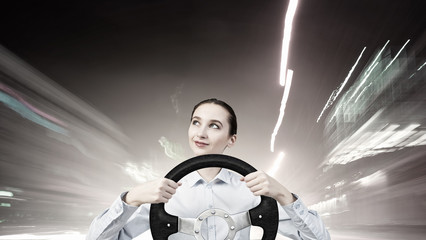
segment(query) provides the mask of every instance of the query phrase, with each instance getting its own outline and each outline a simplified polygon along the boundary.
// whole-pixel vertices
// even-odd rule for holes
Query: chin
[[[205,155],[210,154],[215,154],[215,152],[210,151],[202,149],[200,149],[196,148],[198,149],[193,149],[193,152],[195,156]]]

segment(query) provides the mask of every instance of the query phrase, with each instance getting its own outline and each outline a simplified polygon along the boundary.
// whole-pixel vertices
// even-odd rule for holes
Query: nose
[[[203,139],[207,138],[207,129],[203,126],[199,126],[199,128],[197,130],[197,137],[201,139]]]

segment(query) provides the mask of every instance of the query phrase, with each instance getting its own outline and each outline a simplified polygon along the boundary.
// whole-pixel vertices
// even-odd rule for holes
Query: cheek
[[[194,135],[194,130],[192,126],[193,125],[190,125],[187,132],[188,134],[188,138],[191,139]]]
[[[223,136],[217,136],[217,138],[215,140],[217,146],[221,148],[224,146],[226,146],[228,143],[228,138]]]

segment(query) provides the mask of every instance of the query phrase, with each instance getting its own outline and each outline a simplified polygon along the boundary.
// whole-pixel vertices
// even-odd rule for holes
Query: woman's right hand
[[[123,200],[128,204],[134,206],[139,206],[146,203],[167,203],[170,198],[176,193],[176,189],[181,185],[181,183],[177,183],[169,179],[163,178],[144,183],[135,187],[129,191],[126,195]]]

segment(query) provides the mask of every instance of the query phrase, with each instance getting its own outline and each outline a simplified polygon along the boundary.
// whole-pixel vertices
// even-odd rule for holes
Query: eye
[[[193,125],[197,126],[201,124],[200,123],[198,120],[193,120],[192,122],[192,126]]]
[[[220,129],[220,128],[217,124],[213,123],[208,126],[211,128],[216,129]]]

